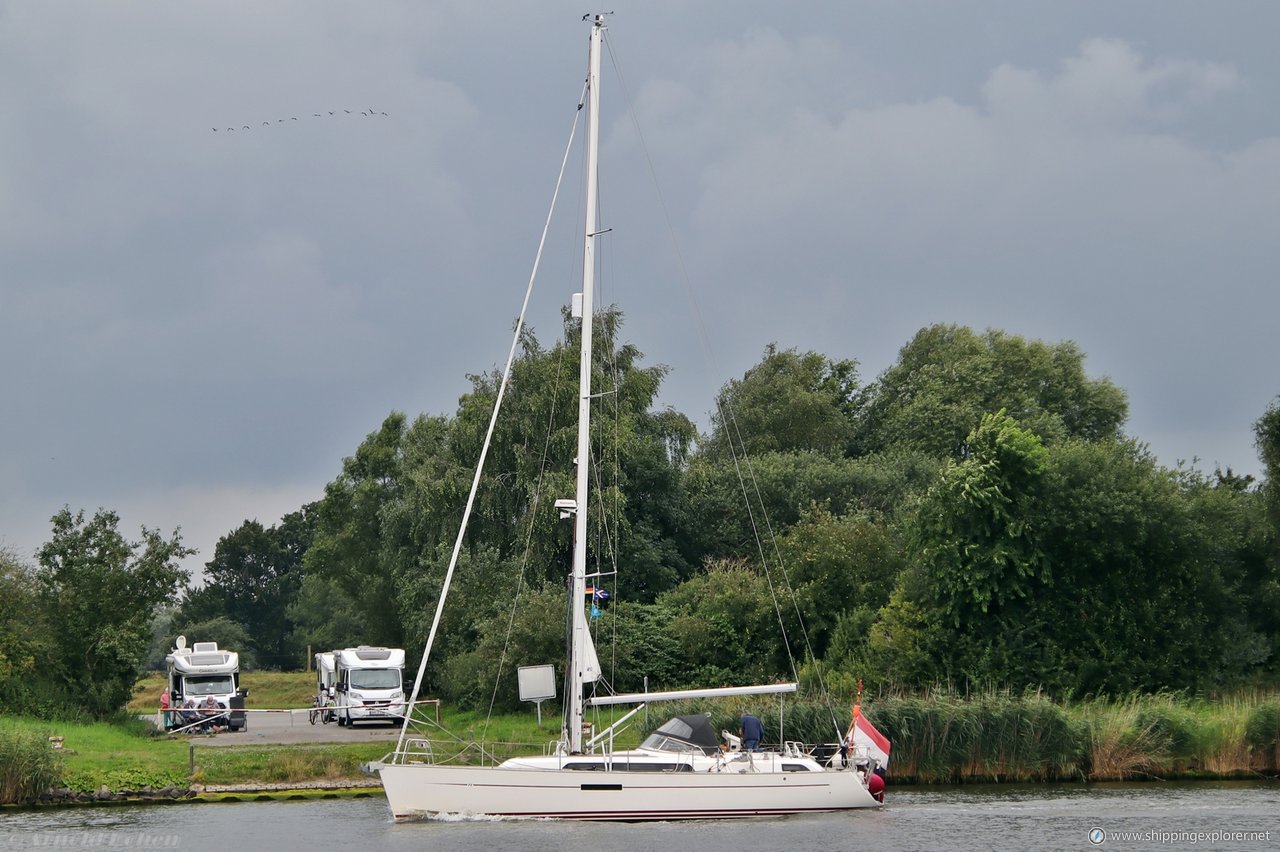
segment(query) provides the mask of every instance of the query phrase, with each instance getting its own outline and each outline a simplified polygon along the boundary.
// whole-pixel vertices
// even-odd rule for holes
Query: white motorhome
[[[403,649],[363,646],[333,651],[335,687],[335,708],[339,725],[352,725],[356,722],[376,720],[398,722],[403,716],[406,706],[402,683],[405,654]]]
[[[248,693],[239,689],[239,661],[237,652],[219,649],[216,642],[197,642],[188,648],[185,636],[178,636],[173,650],[166,656],[168,683],[173,711],[170,715],[168,727],[173,728],[181,727],[186,720],[183,712],[208,707],[208,701],[211,697],[220,711],[231,710],[230,716],[219,719],[217,724],[225,724],[231,730],[242,730],[247,726],[246,715],[243,711],[243,699]],[[186,707],[188,700],[192,706]]]
[[[336,695],[335,652],[322,652],[314,655],[314,665],[317,678],[316,691],[311,719],[313,725],[317,719],[321,720],[326,724],[336,718],[332,709]]]

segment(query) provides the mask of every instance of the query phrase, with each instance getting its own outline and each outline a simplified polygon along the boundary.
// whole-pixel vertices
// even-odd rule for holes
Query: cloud
[[[217,541],[247,520],[256,520],[269,528],[286,515],[323,496],[323,484],[264,485],[257,482],[239,485],[225,483],[210,487],[191,485],[128,493],[112,488],[99,492],[100,501],[87,505],[70,505],[73,512],[83,510],[88,518],[101,507],[115,511],[120,519],[117,529],[128,542],[140,541],[140,528],[156,529],[165,539],[177,530],[185,545],[199,552],[181,562],[196,582],[201,578],[204,564],[212,559]],[[49,521],[63,506],[51,502],[42,506],[6,501],[2,508],[10,530],[23,530],[26,534],[0,536],[0,548],[9,547],[25,562],[35,565],[35,552],[49,539],[51,532]]]
[[[10,542],[35,547],[59,507],[121,509],[126,525],[183,526],[207,559],[215,540],[249,516],[266,522],[310,499],[389,410],[449,412],[471,373],[503,359],[578,91],[585,31],[563,32],[576,7],[388,2],[375,7],[241,2],[39,4],[0,2],[0,77],[13,82],[0,124],[0,362],[22,366],[0,372],[0,517]],[[769,3],[721,4],[705,15],[742,29],[692,27],[684,5],[659,2],[641,16],[619,16],[616,34],[625,83],[607,79],[603,201],[613,273],[601,278],[627,313],[626,336],[672,370],[663,399],[700,418],[722,382],[753,364],[768,341],[861,360],[869,378],[924,324],[950,321],[1082,344],[1092,373],[1108,373],[1131,392],[1134,434],[1150,440],[1166,462],[1196,454],[1244,467],[1254,459],[1248,427],[1276,393],[1272,237],[1280,196],[1280,140],[1268,128],[1273,51],[1214,10],[1209,33],[1172,14],[1138,35],[1119,16],[1004,15],[1005,27],[968,29],[973,12],[939,13],[962,37],[909,39],[919,22],[888,7],[865,19],[834,3],[800,16]],[[545,342],[559,330],[558,298],[574,290],[580,236],[553,232],[533,324]],[[683,273],[697,289],[716,363],[708,365],[684,311]],[[643,154],[653,161],[663,203],[655,205]],[[1032,16],[1053,38],[1030,39],[1024,25]],[[622,106],[629,91],[645,147]],[[683,252],[672,258],[667,213]]]
[[[1092,134],[1104,130],[1126,130],[1150,124],[1171,125],[1186,117],[1190,111],[1237,87],[1241,81],[1235,68],[1220,63],[1166,60],[1148,61],[1129,43],[1117,38],[1095,38],[1084,41],[1076,55],[1063,61],[1057,74],[1048,78],[1035,71],[1001,64],[991,75],[982,91],[985,108],[991,118],[1058,134]]]
[[[1083,195],[1119,197],[1144,205],[1158,186],[1227,179],[1219,157],[1159,128],[1239,82],[1231,67],[1209,63],[1145,61],[1130,45],[1115,39],[1092,39],[1052,77],[1002,64],[989,75],[978,104],[968,105],[944,96],[919,102],[852,107],[834,114],[802,87],[790,88],[791,108],[780,107],[775,93],[765,92],[761,99],[779,111],[769,130],[746,135],[737,131],[746,118],[739,98],[716,98],[717,86],[709,83],[704,97],[683,98],[711,115],[697,126],[703,148],[719,152],[705,173],[697,223],[726,238],[763,223],[790,220],[799,214],[806,227],[818,227],[831,236],[876,230],[875,243],[892,236],[902,216],[910,215],[913,227],[952,228],[965,209],[964,222],[993,213],[1006,221],[1053,208],[1083,214]],[[1076,196],[1080,206],[1059,204],[1064,193]],[[771,67],[759,65],[755,76],[770,76]],[[1099,204],[1087,209],[1094,218]]]
[[[708,152],[694,189],[694,213],[687,226],[710,256],[726,261],[716,271],[732,283],[738,299],[716,303],[731,330],[752,324],[753,311],[771,315],[776,338],[838,356],[862,357],[876,371],[917,328],[932,322],[959,322],[1045,338],[1078,340],[1091,355],[1091,370],[1111,375],[1131,392],[1134,433],[1152,438],[1167,463],[1231,446],[1236,468],[1252,468],[1247,415],[1228,427],[1196,402],[1232,387],[1232,407],[1260,412],[1274,390],[1257,347],[1271,333],[1256,306],[1273,283],[1266,230],[1280,218],[1280,164],[1276,139],[1257,139],[1233,151],[1195,141],[1197,114],[1248,85],[1236,68],[1224,63],[1147,57],[1124,39],[1092,37],[1050,71],[998,64],[971,101],[942,96],[912,102],[866,103],[851,97],[839,107],[808,88],[784,83],[801,54],[816,63],[806,72],[821,80],[838,79],[846,70],[837,52],[807,50],[772,33],[717,52],[701,89],[660,79],[647,87],[641,103],[662,128],[648,135]],[[778,300],[810,298],[823,309],[816,318],[777,308]],[[758,82],[723,94],[715,81],[741,73]],[[1202,444],[1211,421],[1217,422],[1218,440]],[[758,358],[758,342],[743,348]]]

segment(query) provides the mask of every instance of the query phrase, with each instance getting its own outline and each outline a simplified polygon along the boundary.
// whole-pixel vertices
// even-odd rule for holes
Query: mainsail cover
[[[597,654],[589,630],[584,629],[581,634],[582,638],[582,646],[579,650],[579,654],[577,658],[581,663],[581,681],[584,685],[593,683],[601,678],[601,669]]]

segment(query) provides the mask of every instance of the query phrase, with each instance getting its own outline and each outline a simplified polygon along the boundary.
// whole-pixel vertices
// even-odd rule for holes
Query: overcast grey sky
[[[202,565],[219,537],[250,517],[269,524],[320,494],[358,444],[391,410],[451,414],[472,373],[503,361],[583,77],[587,31],[581,2],[228,2],[0,2],[0,543],[30,558],[59,507],[116,509],[124,532],[180,526]],[[626,311],[625,337],[672,371],[662,399],[704,425],[717,388],[755,363],[768,342],[860,361],[863,381],[876,377],[921,326],[948,321],[1082,346],[1090,375],[1110,377],[1130,395],[1129,430],[1170,466],[1182,459],[1258,473],[1251,424],[1280,392],[1275,228],[1280,219],[1280,5],[1264,2],[763,2],[618,1],[611,21],[605,97],[602,209],[611,265],[602,296]],[[551,246],[532,323],[546,343],[558,336],[558,307],[574,289],[572,215]],[[635,130],[639,125],[680,250],[676,254]],[[698,301],[706,345],[689,306],[685,272]]]

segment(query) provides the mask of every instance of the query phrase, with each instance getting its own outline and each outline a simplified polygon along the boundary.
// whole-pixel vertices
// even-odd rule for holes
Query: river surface
[[[640,824],[578,823],[530,820],[439,821],[393,824],[383,798],[83,807],[11,812],[0,815],[0,850],[79,849],[155,849],[188,852],[291,852],[295,850],[388,850],[392,852],[434,850],[476,850],[483,852],[542,850],[740,852],[744,850],[908,850],[1173,849],[1280,850],[1280,782],[1171,783],[1043,786],[977,786],[891,790],[890,804],[882,810],[753,820]]]

